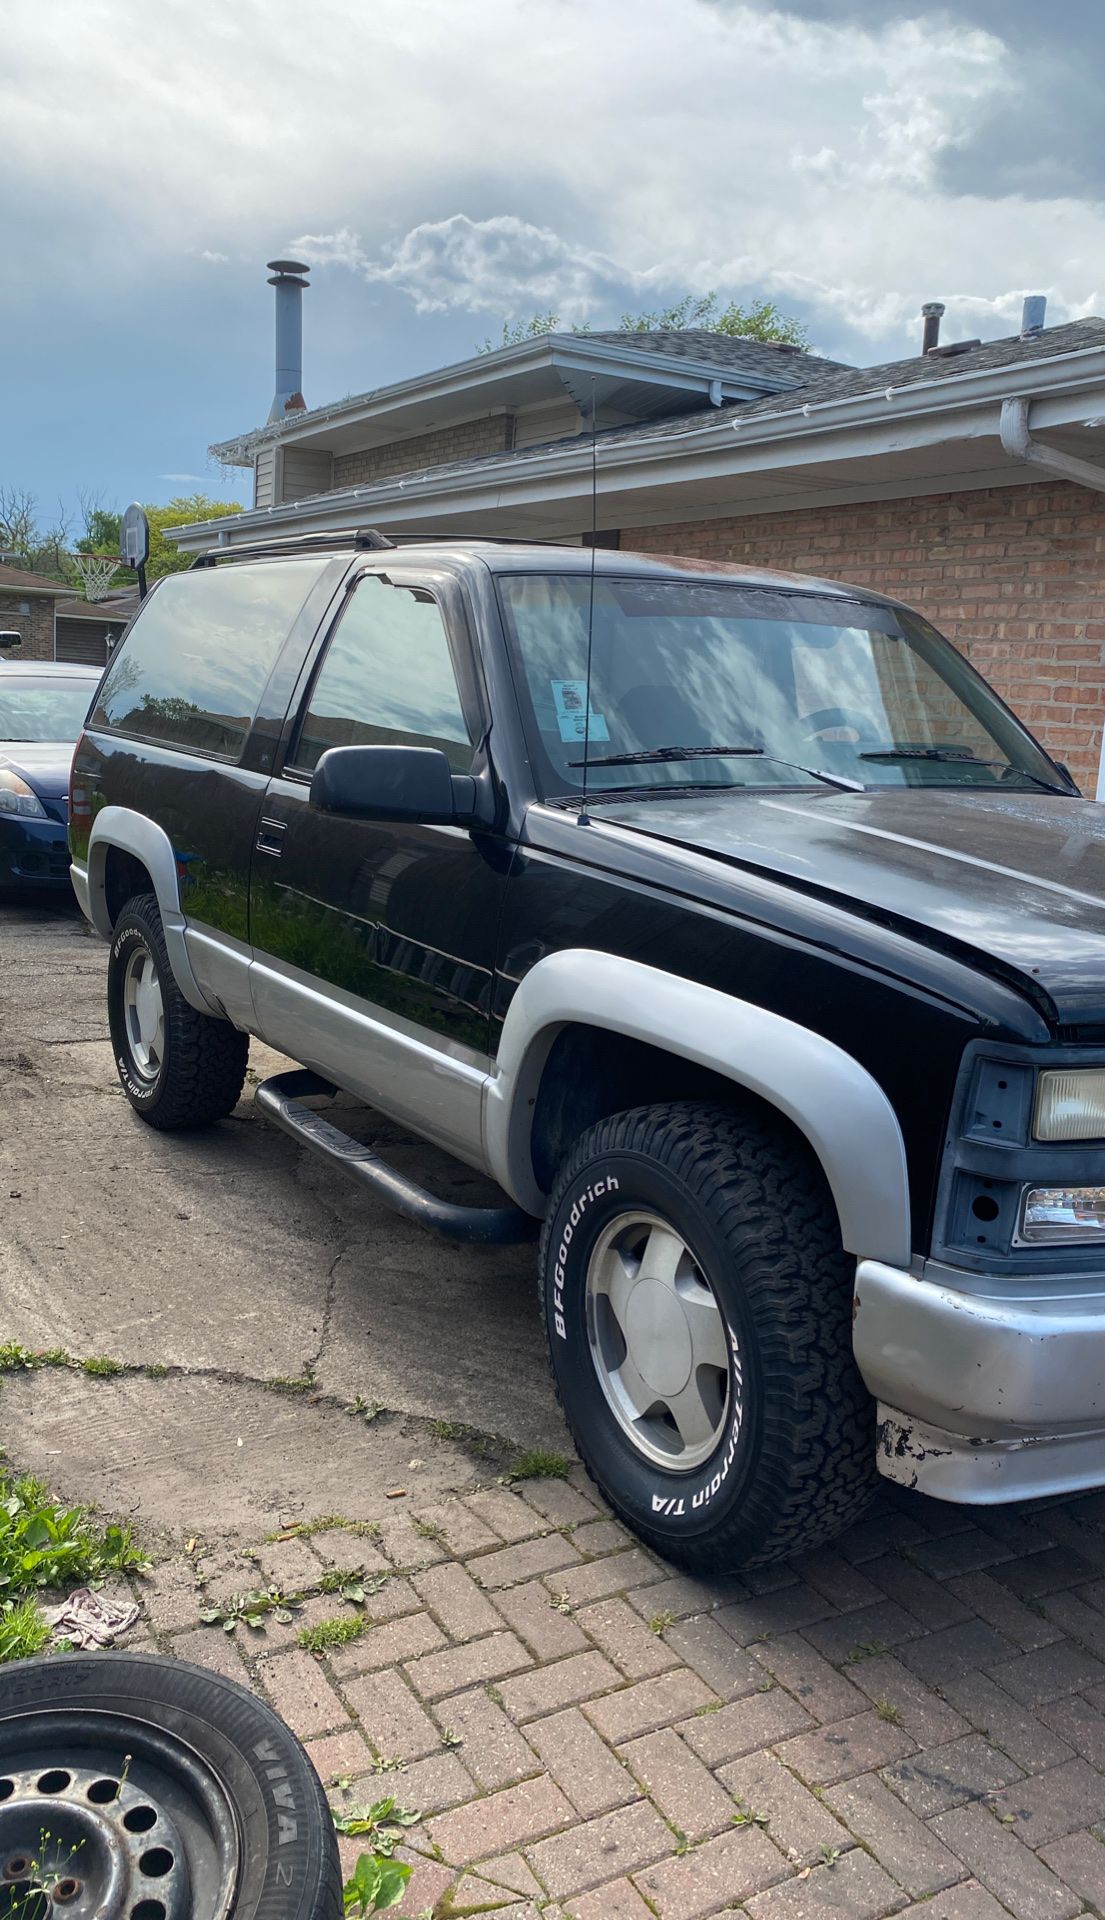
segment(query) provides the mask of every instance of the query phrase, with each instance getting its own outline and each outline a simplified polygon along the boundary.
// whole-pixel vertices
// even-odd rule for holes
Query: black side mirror
[[[371,820],[466,825],[476,823],[476,782],[472,776],[452,774],[446,755],[438,749],[399,746],[352,746],[330,749],[321,756],[313,775],[310,792],[310,806],[322,811]]]

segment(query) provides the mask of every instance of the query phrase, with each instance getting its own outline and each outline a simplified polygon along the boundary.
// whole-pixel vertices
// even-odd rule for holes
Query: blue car
[[[69,890],[70,859],[67,841],[68,785],[73,751],[101,673],[97,669],[52,663],[15,663],[0,657],[0,889],[27,887]]]

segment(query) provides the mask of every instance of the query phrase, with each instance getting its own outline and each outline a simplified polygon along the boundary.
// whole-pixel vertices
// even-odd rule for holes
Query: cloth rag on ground
[[[60,1607],[44,1610],[44,1616],[52,1629],[51,1638],[53,1645],[64,1641],[81,1650],[106,1649],[134,1625],[140,1614],[136,1604],[115,1602],[87,1588],[81,1588],[74,1591]]]

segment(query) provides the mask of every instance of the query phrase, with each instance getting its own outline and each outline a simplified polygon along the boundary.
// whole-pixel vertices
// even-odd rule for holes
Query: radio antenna
[[[592,500],[591,533],[585,685],[583,759],[582,770],[582,793],[578,824],[591,825],[587,804],[591,711],[591,692],[597,529],[597,429],[595,376],[591,377],[591,490]]]

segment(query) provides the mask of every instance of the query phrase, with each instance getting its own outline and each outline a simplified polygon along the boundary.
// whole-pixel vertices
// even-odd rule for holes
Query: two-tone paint
[[[85,733],[74,765],[85,813],[73,822],[77,885],[104,932],[142,862],[186,958],[181,989],[485,1170],[522,1206],[539,1213],[558,1152],[593,1117],[669,1090],[728,1082],[778,1107],[809,1140],[828,1176],[846,1244],[857,1260],[855,1352],[883,1416],[882,1470],[951,1498],[985,1500],[1105,1481],[1105,1266],[1099,1256],[1012,1252],[978,1232],[962,1259],[947,1260],[948,1182],[987,1178],[957,1120],[966,1062],[991,1046],[1023,1061],[1105,1057],[1105,840],[1091,804],[1060,794],[920,789],[844,794],[805,787],[596,801],[588,815],[537,793],[498,607],[496,573],[586,569],[587,553],[443,543],[393,554],[337,555],[286,643],[239,762],[231,766],[102,731]],[[343,599],[366,574],[431,592],[442,609],[471,726],[483,818],[478,829],[339,821],[310,809],[308,780],[285,763],[297,713]],[[679,563],[602,553],[595,563],[613,573],[679,578]],[[778,586],[780,577],[693,566],[685,577]],[[161,837],[152,865],[122,820],[129,812]],[[1080,1176],[1105,1180],[1105,1150],[1078,1150]],[[852,604],[875,596],[803,582]]]

